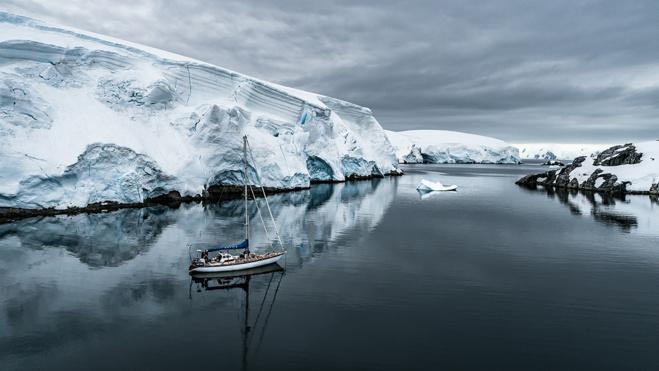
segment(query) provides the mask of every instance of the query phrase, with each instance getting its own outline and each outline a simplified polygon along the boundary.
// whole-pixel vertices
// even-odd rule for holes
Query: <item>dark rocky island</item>
[[[646,194],[655,195],[659,194],[659,162],[655,161],[656,156],[659,152],[659,141],[641,143],[637,145],[630,143],[623,145],[614,146],[602,152],[593,159],[589,159],[585,156],[576,157],[573,162],[562,168],[548,171],[543,173],[527,175],[518,180],[516,184],[532,188],[538,186],[562,188],[613,194]]]
[[[550,160],[546,162],[540,165],[544,166],[564,166],[566,165],[557,160]]]

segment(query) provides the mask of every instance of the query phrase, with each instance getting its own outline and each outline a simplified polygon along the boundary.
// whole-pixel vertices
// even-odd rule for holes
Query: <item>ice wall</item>
[[[411,130],[402,132],[385,131],[395,150],[399,163],[481,163],[504,164],[514,164],[520,162],[519,149],[501,140],[488,137],[458,132],[439,130]]]
[[[166,52],[86,32],[0,12],[0,207],[39,208],[63,208],[105,201],[132,203],[176,191],[183,196],[201,195],[212,186],[242,184],[242,135],[248,135],[259,172],[266,186],[284,189],[305,188],[312,181],[343,181],[350,178],[380,176],[399,172],[393,147],[369,109],[335,99],[276,85],[215,66]],[[251,179],[255,179],[254,168],[250,166]]]
[[[593,158],[597,156],[602,151],[612,146],[612,144],[566,144],[544,143],[534,143],[530,144],[512,144],[519,149],[521,158],[524,159],[551,160],[571,160],[580,156],[585,156]]]

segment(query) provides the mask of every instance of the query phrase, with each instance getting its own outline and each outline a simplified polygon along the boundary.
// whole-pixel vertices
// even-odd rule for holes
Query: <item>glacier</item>
[[[594,158],[602,151],[614,145],[612,144],[571,144],[549,143],[532,143],[528,144],[511,144],[518,148],[522,159],[555,160],[571,160],[577,157],[584,156]]]
[[[274,84],[183,56],[92,33],[0,11],[0,188],[0,207],[29,209],[82,207],[99,202],[142,203],[153,198],[174,193],[184,197],[199,197],[218,187],[242,185],[242,136],[247,134],[264,186],[276,189],[306,189],[314,181],[336,182],[401,173],[394,149],[384,131],[369,109],[337,99]],[[250,167],[251,179],[256,169]]]
[[[516,164],[520,162],[519,149],[501,140],[489,137],[452,131],[438,130],[411,130],[398,132],[386,130],[385,131],[395,149],[397,158],[399,163],[479,163],[502,164]]]

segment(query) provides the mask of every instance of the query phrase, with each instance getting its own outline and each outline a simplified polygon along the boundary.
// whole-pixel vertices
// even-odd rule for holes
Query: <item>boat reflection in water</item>
[[[274,304],[285,271],[278,263],[269,265],[237,271],[232,271],[209,273],[191,273],[190,292],[190,299],[193,300],[192,287],[196,284],[196,292],[201,293],[205,291],[243,289],[244,292],[244,300],[242,304],[242,326],[241,330],[242,336],[242,368],[247,370],[247,364],[250,357],[250,350],[255,338],[258,333],[258,341],[252,355],[253,358],[258,354]],[[258,310],[253,320],[250,319],[250,281],[256,276],[266,276],[268,283],[263,296],[259,301]]]
[[[203,288],[205,290],[230,289],[238,287],[247,290],[250,279],[253,276],[264,274],[273,274],[277,272],[281,272],[282,277],[284,270],[279,264],[271,264],[259,267],[238,271],[232,271],[209,273],[198,273],[196,272],[190,273],[191,279],[191,288],[193,283],[197,285],[197,292],[201,292]]]

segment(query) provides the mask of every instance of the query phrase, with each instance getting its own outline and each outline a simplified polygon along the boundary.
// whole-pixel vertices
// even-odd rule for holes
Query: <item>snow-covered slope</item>
[[[659,194],[659,140],[634,144],[619,145],[606,149],[594,158],[589,158],[582,156],[575,158],[573,162],[566,167],[539,174],[534,174],[523,177],[517,183],[522,185],[531,186],[542,185],[602,192],[609,193],[642,193]]]
[[[530,144],[511,144],[518,148],[522,159],[556,160],[571,160],[580,156],[594,157],[602,151],[612,146],[612,144],[566,144],[544,143],[534,143]]]
[[[494,138],[458,132],[439,130],[414,130],[397,132],[385,130],[385,131],[396,151],[396,155],[400,163],[490,163],[507,164],[519,162],[519,153],[517,148],[503,141]]]
[[[86,32],[0,12],[0,207],[38,208],[45,207],[62,208],[106,201],[133,203],[177,191],[183,196],[194,196],[215,185],[233,185],[241,183],[242,135],[248,135],[265,186],[286,189],[307,187],[311,181],[342,181],[348,178],[378,176],[398,172],[395,153],[383,130],[369,109],[346,102],[265,82],[215,66],[166,52]]]

